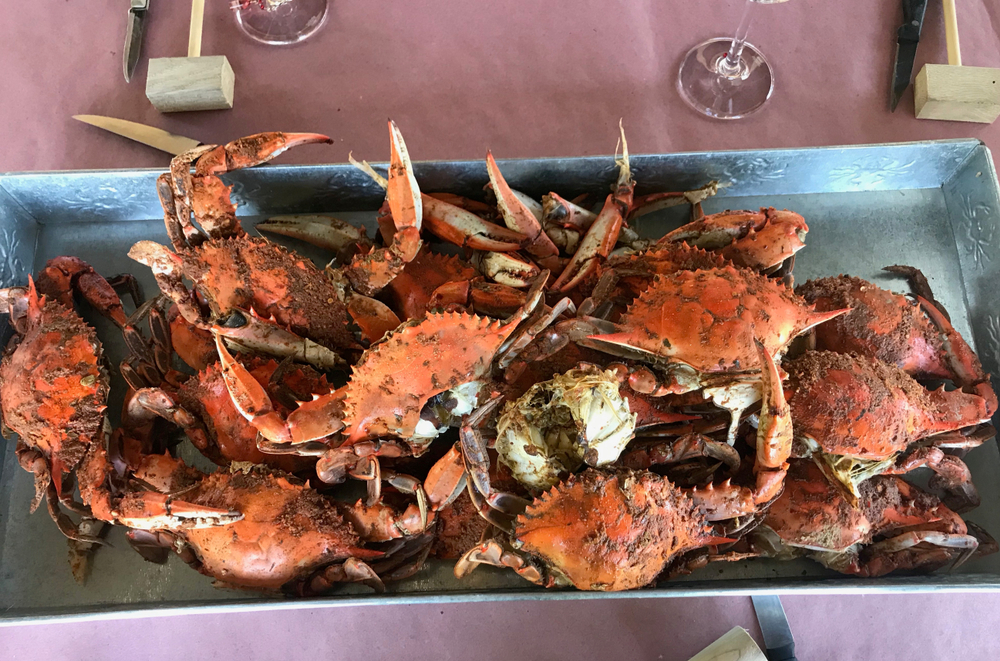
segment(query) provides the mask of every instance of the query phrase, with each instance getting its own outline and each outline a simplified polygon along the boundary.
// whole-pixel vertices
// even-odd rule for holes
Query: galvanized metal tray
[[[899,262],[918,266],[927,274],[938,298],[948,307],[958,330],[973,340],[987,370],[1000,374],[1000,190],[989,150],[976,139],[872,146],[634,156],[632,162],[640,192],[692,189],[716,178],[725,186],[705,204],[706,212],[769,205],[797,210],[806,217],[812,231],[796,265],[797,281],[845,272],[901,289],[904,283],[886,280],[879,268]],[[510,573],[483,567],[461,583],[452,577],[450,563],[433,562],[411,579],[391,585],[384,596],[351,584],[324,598],[295,600],[213,588],[210,580],[173,558],[164,566],[147,563],[128,548],[121,530],[114,530],[96,557],[86,585],[75,584],[68,568],[66,543],[44,511],[28,515],[33,480],[16,464],[13,442],[5,442],[0,467],[0,623],[65,618],[117,617],[212,610],[293,608],[354,604],[707,595],[759,592],[837,592],[1000,589],[1000,554],[968,562],[955,573],[862,580],[836,575],[809,561],[782,563],[761,560],[710,566],[687,577],[643,590],[615,595],[537,589]],[[126,250],[140,238],[168,242],[154,185],[158,170],[0,174],[0,287],[23,282],[48,259],[59,254],[77,254],[107,275],[128,271],[139,276],[147,292],[156,291],[148,270],[128,260]],[[261,168],[229,174],[248,229],[261,217],[274,214],[328,212],[374,229],[374,214],[384,193],[349,165]],[[506,161],[501,166],[511,186],[538,197],[552,189],[568,197],[587,191],[607,191],[616,174],[611,157]],[[1000,452],[992,441],[970,453],[967,458],[984,504],[967,517],[1000,536]],[[415,171],[423,189],[480,196],[487,177],[483,162],[418,162]],[[641,218],[640,232],[655,237],[683,222],[682,211]],[[114,365],[122,358],[124,348],[103,318],[87,317],[99,330]],[[109,411],[120,411],[122,382],[116,379]],[[294,245],[319,261],[326,261],[318,251]]]

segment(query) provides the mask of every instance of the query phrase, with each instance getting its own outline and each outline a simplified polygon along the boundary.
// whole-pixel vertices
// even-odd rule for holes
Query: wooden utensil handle
[[[192,0],[191,18],[190,22],[188,52],[187,57],[201,57],[201,52],[202,30],[204,14],[204,0]]]
[[[943,0],[947,50],[948,54],[948,65],[961,66],[962,62],[961,57],[955,4],[955,0]]]

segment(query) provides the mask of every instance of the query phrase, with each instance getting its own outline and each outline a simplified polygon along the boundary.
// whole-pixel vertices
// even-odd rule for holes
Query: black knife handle
[[[795,654],[795,645],[793,641],[780,647],[770,648],[766,649],[766,656],[769,661],[797,661]]]
[[[927,0],[903,0],[902,4],[903,12],[903,25],[897,30],[897,36],[899,41],[907,41],[918,42],[925,13],[927,4]]]

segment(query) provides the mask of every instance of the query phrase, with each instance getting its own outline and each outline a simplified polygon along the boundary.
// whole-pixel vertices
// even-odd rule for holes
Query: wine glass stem
[[[747,0],[744,9],[740,23],[733,38],[731,45],[725,57],[718,62],[718,73],[731,78],[740,76],[742,72],[741,57],[746,40],[752,16],[752,7],[756,4],[755,0]]]

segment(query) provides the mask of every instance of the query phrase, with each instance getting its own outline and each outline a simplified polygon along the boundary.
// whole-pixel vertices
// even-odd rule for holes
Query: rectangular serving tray
[[[812,230],[794,268],[797,281],[845,272],[903,291],[906,284],[882,276],[882,266],[900,263],[921,267],[961,333],[973,341],[987,370],[1000,374],[1000,190],[989,150],[978,140],[956,140],[863,146],[633,156],[632,163],[639,193],[696,188],[713,179],[722,183],[718,196],[704,203],[706,212],[770,205],[803,213]],[[800,593],[983,590],[1000,589],[1000,554],[970,561],[953,573],[861,579],[840,576],[811,561],[720,563],[648,589],[617,594],[537,589],[511,573],[483,567],[461,582],[452,577],[450,562],[433,561],[413,578],[390,585],[387,594],[377,595],[351,584],[322,599],[296,600],[214,588],[209,580],[174,557],[165,565],[148,564],[128,547],[121,529],[114,529],[95,557],[87,584],[76,584],[68,568],[66,543],[45,512],[27,513],[32,491],[31,476],[17,466],[13,442],[6,441],[0,460],[0,623],[231,610],[294,608],[360,604],[747,594],[765,592]],[[154,186],[158,169],[0,174],[0,288],[23,283],[51,257],[65,253],[82,257],[107,276],[127,271],[138,275],[147,294],[157,290],[149,271],[126,257],[127,249],[140,238],[168,243]],[[311,166],[271,166],[228,174],[246,228],[270,214],[331,213],[374,230],[374,212],[383,201],[383,192],[349,164]],[[513,160],[500,163],[510,185],[538,198],[551,190],[568,197],[586,192],[605,193],[617,174],[612,157]],[[1000,454],[993,440],[967,456],[983,504],[966,517],[1000,537]],[[416,163],[415,170],[422,189],[481,197],[487,175],[483,161]],[[674,209],[640,219],[639,233],[656,237],[684,222],[684,210]],[[110,323],[85,312],[102,337],[113,365],[122,360],[124,347]],[[120,411],[123,382],[116,376],[109,412]],[[287,241],[323,264],[321,252]]]

